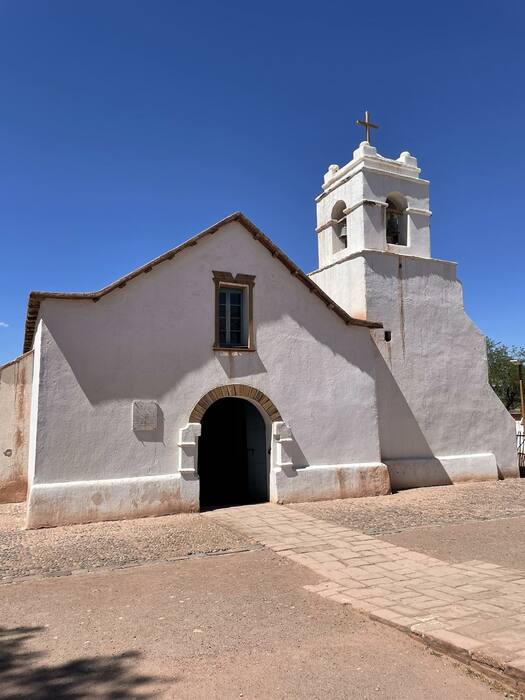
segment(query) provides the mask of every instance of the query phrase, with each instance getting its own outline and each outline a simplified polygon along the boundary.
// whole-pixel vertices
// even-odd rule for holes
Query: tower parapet
[[[416,158],[406,151],[395,160],[386,158],[378,154],[376,148],[365,141],[354,151],[352,160],[342,167],[331,164],[325,174],[321,193],[316,199],[319,267],[323,268],[349,255],[366,250],[375,250],[419,257],[430,258],[430,234],[429,181],[421,178]]]

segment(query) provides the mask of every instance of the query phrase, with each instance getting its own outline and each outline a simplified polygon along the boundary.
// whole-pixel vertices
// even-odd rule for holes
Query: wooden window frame
[[[213,271],[213,278],[215,289],[215,338],[213,346],[213,351],[244,352],[251,352],[255,351],[255,343],[253,321],[253,289],[255,282],[255,275],[237,274],[235,277],[231,272]],[[241,289],[244,293],[244,303],[247,309],[246,345],[232,346],[220,346],[219,310],[220,290],[225,288],[230,289]]]

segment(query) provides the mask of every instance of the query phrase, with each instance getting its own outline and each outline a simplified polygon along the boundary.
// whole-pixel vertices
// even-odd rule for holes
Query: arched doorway
[[[247,400],[239,398],[220,398],[207,409],[201,420],[202,430],[199,440],[198,461],[198,471],[200,483],[200,509],[237,505],[267,501],[269,494],[267,449],[266,444],[266,426],[263,417],[254,405]]]

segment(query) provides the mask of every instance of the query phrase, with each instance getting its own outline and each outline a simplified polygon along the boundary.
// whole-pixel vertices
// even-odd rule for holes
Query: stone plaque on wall
[[[157,403],[153,401],[135,400],[132,405],[132,429],[135,431],[153,431],[157,430],[158,424],[158,407]]]

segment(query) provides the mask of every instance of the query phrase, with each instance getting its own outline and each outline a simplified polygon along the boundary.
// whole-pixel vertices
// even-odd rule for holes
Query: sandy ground
[[[315,574],[264,549],[237,554],[203,557],[112,571],[101,571],[57,578],[33,579],[0,586],[0,620],[4,630],[0,637],[0,696],[4,700],[16,698],[59,699],[102,698],[341,698],[435,699],[456,698],[481,700],[500,697],[500,693],[450,660],[433,653],[414,639],[304,590],[301,586],[319,582]]]
[[[477,559],[513,569],[525,569],[525,517],[516,517],[497,520],[417,528],[414,528],[398,534],[386,535],[381,538],[398,545],[456,563]]]
[[[405,531],[411,528],[508,518],[515,516],[525,516],[525,479],[511,479],[503,481],[494,481],[427,488],[413,489],[385,496],[296,504],[289,506],[313,516],[373,535],[388,534]]]
[[[110,567],[128,566],[151,561],[166,561],[193,554],[205,553],[244,548],[253,546],[249,540],[198,514],[187,514],[113,522],[108,522],[35,530],[23,530],[25,504],[0,505],[0,581],[4,582],[31,575],[43,576],[62,575],[72,571]]]

